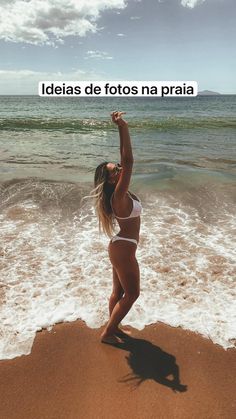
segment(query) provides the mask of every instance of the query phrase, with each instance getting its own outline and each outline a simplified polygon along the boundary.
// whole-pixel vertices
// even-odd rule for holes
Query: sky
[[[199,90],[211,90],[225,94],[236,94],[236,0],[0,0],[0,94],[38,94],[38,81],[47,80],[77,81],[82,80],[181,80],[198,81]]]

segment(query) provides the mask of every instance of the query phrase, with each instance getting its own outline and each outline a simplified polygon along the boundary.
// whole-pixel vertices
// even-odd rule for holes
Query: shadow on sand
[[[159,347],[144,339],[138,339],[127,335],[126,333],[116,334],[122,339],[122,343],[116,343],[111,345],[127,351],[130,353],[126,357],[128,364],[133,371],[118,381],[125,383],[130,382],[133,389],[137,388],[141,383],[148,379],[153,380],[160,384],[164,385],[170,388],[175,392],[183,392],[187,391],[187,386],[180,383],[179,369],[174,356],[165,352]],[[167,378],[170,376],[174,377],[171,379]]]

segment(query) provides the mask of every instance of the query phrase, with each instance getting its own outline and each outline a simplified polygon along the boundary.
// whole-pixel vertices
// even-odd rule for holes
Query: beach
[[[129,327],[125,327],[132,332],[120,347],[100,343],[99,338],[102,329],[89,329],[82,320],[73,322],[57,324],[49,333],[46,329],[37,333],[30,355],[18,357],[11,360],[0,361],[0,383],[1,417],[5,419],[76,419],[80,418],[89,419],[97,418],[106,419],[130,418],[145,419],[157,418],[164,419],[216,418],[234,419],[236,411],[235,403],[236,385],[236,349],[224,349],[198,334],[178,328],[173,328],[162,323],[152,324],[139,331]]]
[[[131,98],[42,98],[35,96],[1,96],[2,106],[0,112],[0,146],[1,156],[0,179],[0,229],[1,233],[0,254],[0,318],[1,322],[0,359],[10,359],[22,355],[29,355],[37,332],[61,322],[72,322],[80,318],[91,328],[100,328],[107,322],[108,302],[112,285],[112,270],[107,251],[109,238],[99,232],[92,198],[83,199],[92,191],[95,167],[103,161],[119,162],[119,132],[110,119],[111,109],[121,109],[126,112],[133,147],[134,165],[130,190],[141,199],[143,208],[139,245],[136,253],[141,275],[141,291],[139,299],[126,317],[127,324],[139,330],[150,324],[160,322],[202,334],[226,349],[235,347],[236,327],[235,287],[236,265],[235,239],[236,169],[235,118],[236,96],[223,95],[188,98],[137,99]],[[113,234],[119,233],[117,223]]]
[[[236,419],[236,80],[235,76],[236,0],[59,0],[0,0],[0,342],[0,419]]]
[[[236,274],[235,232],[236,174],[235,114],[236,96],[220,96],[155,100],[147,99],[73,99],[40,98],[36,96],[3,96],[0,114],[0,232],[0,417],[4,419],[75,419],[158,418],[162,419],[222,418],[235,418],[236,334],[235,280]],[[107,251],[109,238],[99,232],[92,200],[88,197],[93,187],[94,170],[102,161],[119,162],[119,137],[117,129],[110,121],[110,111],[120,109],[126,112],[133,146],[134,166],[130,190],[141,199],[143,208],[139,243],[136,254],[140,269],[140,296],[122,323],[132,333],[117,347],[100,343],[100,336],[108,318],[108,303],[112,288],[112,268]]]

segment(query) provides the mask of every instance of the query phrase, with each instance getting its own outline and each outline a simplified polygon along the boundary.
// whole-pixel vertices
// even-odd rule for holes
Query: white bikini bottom
[[[112,240],[110,241],[114,242],[118,240],[122,240],[129,241],[135,244],[136,244],[137,247],[138,243],[136,239],[128,238],[121,237],[117,235],[116,235],[110,239]]]

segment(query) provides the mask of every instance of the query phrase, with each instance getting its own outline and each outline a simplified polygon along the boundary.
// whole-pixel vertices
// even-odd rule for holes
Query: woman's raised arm
[[[125,114],[125,112],[114,112],[110,115],[112,116],[112,121],[118,125],[120,140],[120,149],[121,161],[121,165],[123,165],[127,162],[133,162],[133,156],[131,142],[129,133],[128,124],[125,120],[122,119],[122,114]]]
[[[112,120],[118,125],[120,138],[120,147],[121,161],[122,171],[116,186],[115,189],[114,195],[120,199],[124,198],[129,188],[132,173],[133,161],[133,156],[131,142],[129,132],[128,125],[126,121],[122,119],[122,114],[125,112],[112,112]]]

